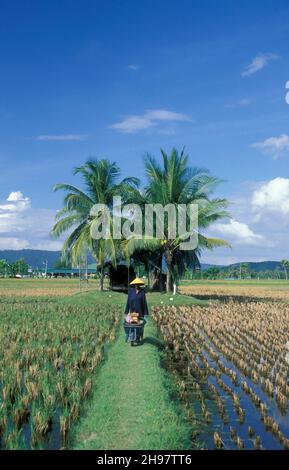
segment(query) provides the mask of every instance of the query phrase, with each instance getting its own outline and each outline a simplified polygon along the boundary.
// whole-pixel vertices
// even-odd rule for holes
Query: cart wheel
[[[132,347],[134,346],[134,342],[132,340],[130,344],[131,344],[131,348]]]

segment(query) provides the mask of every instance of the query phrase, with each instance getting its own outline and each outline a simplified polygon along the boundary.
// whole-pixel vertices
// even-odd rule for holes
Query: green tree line
[[[20,258],[22,259],[17,260],[13,263],[9,263],[5,260],[4,259],[0,259],[0,276],[3,277],[14,277],[17,275],[27,275],[28,273],[29,267],[25,260],[26,259]]]
[[[257,271],[250,268],[248,263],[240,263],[237,267],[236,265],[225,268],[221,268],[217,266],[212,266],[206,269],[200,270],[193,272],[187,270],[184,275],[184,279],[206,279],[210,280],[225,279],[271,279],[288,280],[288,275],[289,263],[284,267],[282,260],[279,267],[278,265],[275,269],[265,269],[261,271]]]

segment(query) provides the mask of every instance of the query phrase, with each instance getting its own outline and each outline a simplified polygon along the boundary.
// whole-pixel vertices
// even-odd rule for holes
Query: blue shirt
[[[125,311],[125,315],[126,315],[134,312],[139,313],[140,318],[148,315],[148,308],[147,304],[145,291],[142,289],[137,293],[135,288],[131,287],[129,292],[126,306]]]

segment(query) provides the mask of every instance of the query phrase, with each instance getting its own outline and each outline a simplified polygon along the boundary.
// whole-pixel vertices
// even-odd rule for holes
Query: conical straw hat
[[[143,280],[139,278],[135,278],[130,284],[131,285],[143,285],[145,284]]]

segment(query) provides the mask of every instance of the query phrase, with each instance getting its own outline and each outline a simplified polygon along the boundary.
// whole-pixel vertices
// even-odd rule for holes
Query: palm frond
[[[80,222],[81,226],[86,223],[83,220],[83,218],[76,214],[72,214],[59,220],[54,226],[51,231],[51,236],[54,238],[59,238],[62,234],[71,229],[74,229]]]
[[[218,238],[207,237],[203,235],[199,234],[198,235],[199,246],[201,249],[204,248],[211,250],[218,247],[232,248],[230,244],[226,241],[222,239]]]

